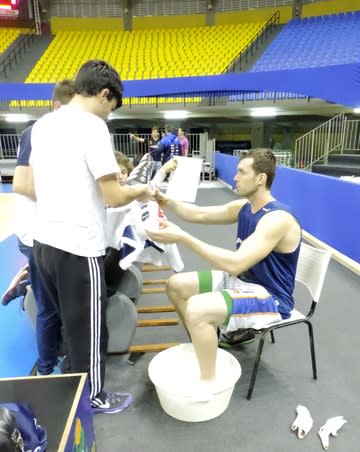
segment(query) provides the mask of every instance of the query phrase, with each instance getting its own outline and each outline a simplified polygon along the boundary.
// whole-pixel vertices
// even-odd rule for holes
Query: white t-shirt
[[[83,111],[75,106],[68,105],[41,118],[33,127],[31,138],[32,151],[30,159],[34,174],[37,213],[34,234],[34,239],[40,242],[79,256],[96,257],[105,254],[105,204],[96,180],[105,175],[118,173],[119,169],[113,151],[110,134],[105,123],[95,115]]]

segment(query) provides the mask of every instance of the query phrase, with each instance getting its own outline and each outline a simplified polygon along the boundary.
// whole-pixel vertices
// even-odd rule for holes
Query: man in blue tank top
[[[293,294],[296,269],[301,239],[301,228],[296,218],[288,207],[275,200],[271,193],[271,186],[275,176],[276,160],[270,149],[257,148],[252,150],[239,161],[235,177],[236,189],[243,198],[220,206],[201,207],[174,200],[161,193],[157,193],[157,198],[162,208],[170,209],[182,219],[195,223],[206,224],[227,224],[238,223],[236,250],[232,251],[208,244],[192,236],[174,224],[167,222],[161,224],[159,230],[148,232],[149,237],[155,241],[167,243],[181,243],[208,261],[215,270],[197,272],[181,273],[171,276],[167,285],[167,292],[192,340],[200,366],[200,380],[193,392],[195,399],[207,400],[217,389],[216,372],[216,353],[218,344],[217,325],[224,334],[242,329],[254,327],[262,323],[289,317],[294,305]]]

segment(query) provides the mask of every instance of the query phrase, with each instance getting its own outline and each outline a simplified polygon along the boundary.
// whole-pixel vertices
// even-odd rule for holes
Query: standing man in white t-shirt
[[[75,95],[69,105],[61,107],[58,112],[45,115],[33,127],[31,139],[32,150],[30,164],[33,170],[34,185],[28,188],[36,199],[37,210],[33,254],[44,284],[52,301],[59,308],[69,355],[71,372],[87,372],[89,377],[91,405],[95,413],[114,413],[124,410],[124,394],[104,391],[105,361],[108,338],[105,313],[106,305],[106,292],[103,261],[106,246],[105,237],[105,204],[115,207],[124,205],[136,199],[147,200],[153,195],[148,185],[120,186],[117,180],[119,170],[112,147],[110,135],[105,121],[109,113],[122,105],[122,86],[118,73],[106,62],[99,60],[90,60],[81,67],[74,81]]]

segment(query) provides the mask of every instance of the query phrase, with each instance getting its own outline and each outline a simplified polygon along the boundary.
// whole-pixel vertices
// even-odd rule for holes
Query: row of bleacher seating
[[[61,78],[72,77],[87,58],[101,57],[111,62],[120,72],[123,79],[136,79],[218,74],[222,72],[227,63],[231,62],[252,38],[263,24],[245,24],[174,29],[139,30],[130,32],[60,32],[31,73],[27,82],[54,82]],[[357,62],[360,60],[360,11],[291,20],[254,66],[253,71],[273,70]],[[0,52],[4,51],[19,34],[28,31],[20,28],[0,29]]]
[[[241,50],[259,30],[263,23],[205,27],[175,29],[157,29],[128,32],[95,31],[91,32],[59,32],[29,76],[26,82],[53,82],[65,78],[72,78],[85,60],[92,58],[103,58],[115,66],[124,80],[199,75],[208,75],[221,73],[224,67],[239,54]],[[326,64],[337,64],[360,60],[360,11],[350,13],[291,20],[274,40],[267,50],[255,65],[253,70],[272,70],[302,67],[320,66]],[[249,92],[228,97],[230,101],[249,100],[290,99],[304,97],[296,94],[281,92]],[[124,103],[139,104],[182,102],[183,97],[178,98],[156,99],[133,98]],[[194,97],[186,102],[201,102],[201,97]],[[49,106],[41,101],[33,101],[35,106]]]
[[[269,91],[263,91],[253,92],[249,91],[238,94],[229,95],[228,101],[231,102],[252,101],[273,100],[298,99],[302,99],[307,97],[304,95],[294,93]]]
[[[266,71],[312,67],[360,62],[360,10],[352,13],[316,17],[299,20],[291,20],[283,29],[255,64],[252,71]]]
[[[54,82],[60,79],[73,77],[81,65],[90,58],[98,58],[105,59],[117,69],[124,80],[170,77],[205,75],[211,75],[221,73],[226,67],[247,45],[264,24],[257,23],[204,27],[183,28],[174,30],[164,29],[127,32],[96,31],[92,32],[61,32],[57,34],[29,75],[26,82]]]
[[[0,28],[0,54],[4,52],[19,35],[23,33],[28,33],[29,29],[19,28],[12,28],[6,27],[8,28]]]

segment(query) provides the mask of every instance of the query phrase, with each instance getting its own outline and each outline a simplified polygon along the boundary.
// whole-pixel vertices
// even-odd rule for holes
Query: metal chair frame
[[[305,285],[309,291],[312,297],[311,307],[307,315],[303,315],[299,311],[293,310],[289,319],[277,321],[267,325],[256,327],[254,329],[261,332],[257,351],[246,399],[250,400],[253,392],[265,340],[269,333],[273,344],[275,343],[274,330],[296,325],[304,322],[308,327],[313,378],[317,380],[317,371],[315,349],[313,329],[311,319],[315,311],[317,303],[320,297],[329,262],[331,257],[331,253],[311,246],[303,242],[301,246],[296,277],[296,281]]]

